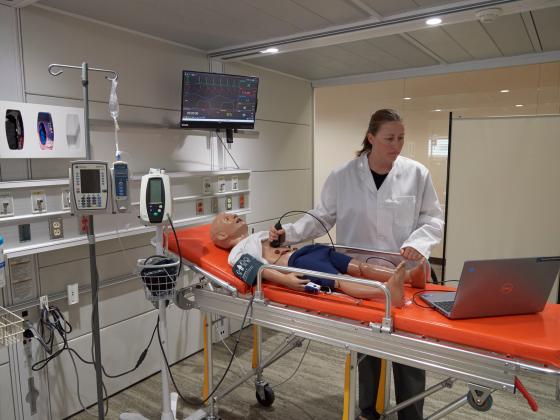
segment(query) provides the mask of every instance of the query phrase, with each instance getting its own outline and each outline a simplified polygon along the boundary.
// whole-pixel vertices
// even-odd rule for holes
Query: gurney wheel
[[[478,411],[484,412],[488,411],[492,407],[493,403],[492,395],[488,395],[485,401],[481,403],[476,402],[472,394],[473,393],[469,393],[467,397],[468,402],[471,407]],[[477,393],[478,395],[478,391],[476,391]]]
[[[256,397],[258,401],[262,406],[267,407],[271,406],[275,400],[275,396],[274,391],[268,384],[263,387],[264,398],[261,397],[261,395],[257,389],[256,393]]]

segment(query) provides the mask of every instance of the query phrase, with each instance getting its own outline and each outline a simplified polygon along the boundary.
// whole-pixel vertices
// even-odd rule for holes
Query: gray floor
[[[220,417],[227,420],[248,419],[329,419],[338,420],[342,418],[345,351],[312,341],[301,367],[293,379],[275,389],[276,400],[271,408],[263,408],[256,402],[254,386],[251,382],[246,383],[224,399],[220,406]],[[532,412],[521,395],[502,392],[494,392],[494,406],[489,412],[480,413],[467,406],[460,409],[446,418],[453,419],[560,419],[560,403],[554,399],[555,382],[523,378],[524,384],[538,401],[541,410],[537,413]],[[126,411],[139,412],[149,419],[159,419],[161,385],[159,373],[111,398],[108,419],[118,419],[119,413]],[[201,351],[173,367],[172,371],[180,389],[189,398],[196,398],[200,395],[203,373],[203,356]],[[279,384],[292,373],[300,360],[306,346],[306,341],[301,349],[297,349],[267,369],[264,374],[271,385]],[[244,369],[250,369],[251,353],[251,329],[245,329],[238,350],[239,360],[234,362],[229,377],[223,382],[226,386]],[[463,394],[466,390],[466,383],[459,382],[451,389],[426,399],[425,416]],[[221,342],[214,345],[215,365],[215,377],[220,377],[231,355]],[[280,333],[265,330],[265,354],[279,345],[287,337]],[[195,411],[195,406],[185,404],[179,401],[179,411],[183,416]],[[428,373],[428,386],[445,378]],[[88,414],[80,413],[72,419],[89,419]],[[225,341],[233,349],[234,340],[230,338]]]

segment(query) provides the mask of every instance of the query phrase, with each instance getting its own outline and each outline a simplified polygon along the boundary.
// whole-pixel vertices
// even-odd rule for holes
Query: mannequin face
[[[215,218],[212,223],[210,232],[212,240],[218,247],[226,249],[231,249],[241,240],[248,236],[248,227],[244,220],[237,215],[233,214],[219,213]]]
[[[382,165],[387,165],[391,167],[393,163],[401,152],[404,144],[404,126],[401,122],[395,121],[391,121],[382,124],[376,134],[369,133],[367,134],[368,140],[372,146],[372,153],[377,161]]]

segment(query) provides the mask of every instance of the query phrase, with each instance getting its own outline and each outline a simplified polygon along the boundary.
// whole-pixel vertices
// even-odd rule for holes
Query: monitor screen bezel
[[[258,104],[258,97],[259,77],[255,76],[240,75],[234,74],[210,72],[206,72],[193,70],[183,70],[182,73],[181,105],[180,118],[180,127],[190,129],[254,129]],[[244,78],[252,78],[256,80],[257,86],[257,97],[255,103],[255,120],[245,122],[233,121],[227,119],[219,121],[201,121],[195,120],[183,121],[185,86],[185,73],[211,74],[221,76]]]

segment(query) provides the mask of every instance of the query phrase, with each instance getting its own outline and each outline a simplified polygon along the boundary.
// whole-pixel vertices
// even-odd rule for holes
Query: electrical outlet
[[[82,235],[84,235],[88,233],[89,225],[89,220],[88,216],[84,215],[82,215],[78,220],[79,233]]]
[[[239,209],[241,209],[245,208],[245,196],[244,194],[240,194],[239,197]]]
[[[35,213],[42,213],[47,212],[47,203],[45,191],[33,191],[31,192],[31,196],[32,212]]]
[[[218,192],[221,193],[225,192],[226,190],[226,180],[225,176],[219,176],[218,179],[217,183],[218,187]]]
[[[40,296],[39,301],[40,305],[40,309],[46,308],[47,310],[48,308],[48,296],[46,295],[42,295],[44,296]]]
[[[61,239],[64,237],[63,226],[63,221],[62,217],[53,217],[49,218],[49,229],[50,239],[52,240]]]
[[[231,185],[232,191],[236,191],[239,190],[239,180],[238,176],[232,176],[231,181]]]
[[[196,215],[199,216],[204,214],[204,201],[205,200],[199,199],[197,200],[196,201]]]
[[[203,186],[202,191],[203,189],[203,194],[211,194],[212,192],[212,182],[210,177],[204,177],[202,183],[203,181]]]
[[[14,215],[14,211],[13,198],[11,194],[3,194],[1,195],[0,196],[0,217],[5,217],[12,216]]]
[[[224,318],[222,317],[217,321],[215,325],[216,327],[216,331],[219,337],[222,339],[226,338],[227,330],[226,332],[227,326],[227,324]]]
[[[71,284],[67,285],[67,291],[68,305],[73,305],[78,303],[79,301],[79,284],[77,283],[73,283],[75,284]]]
[[[233,204],[233,200],[231,196],[227,196],[226,199],[226,204],[225,206],[227,211],[232,210]]]
[[[19,241],[22,242],[30,241],[31,237],[30,224],[21,224],[23,225],[18,225]]]
[[[62,193],[62,208],[63,210],[67,210],[70,209],[70,194],[69,190],[63,190]]]

